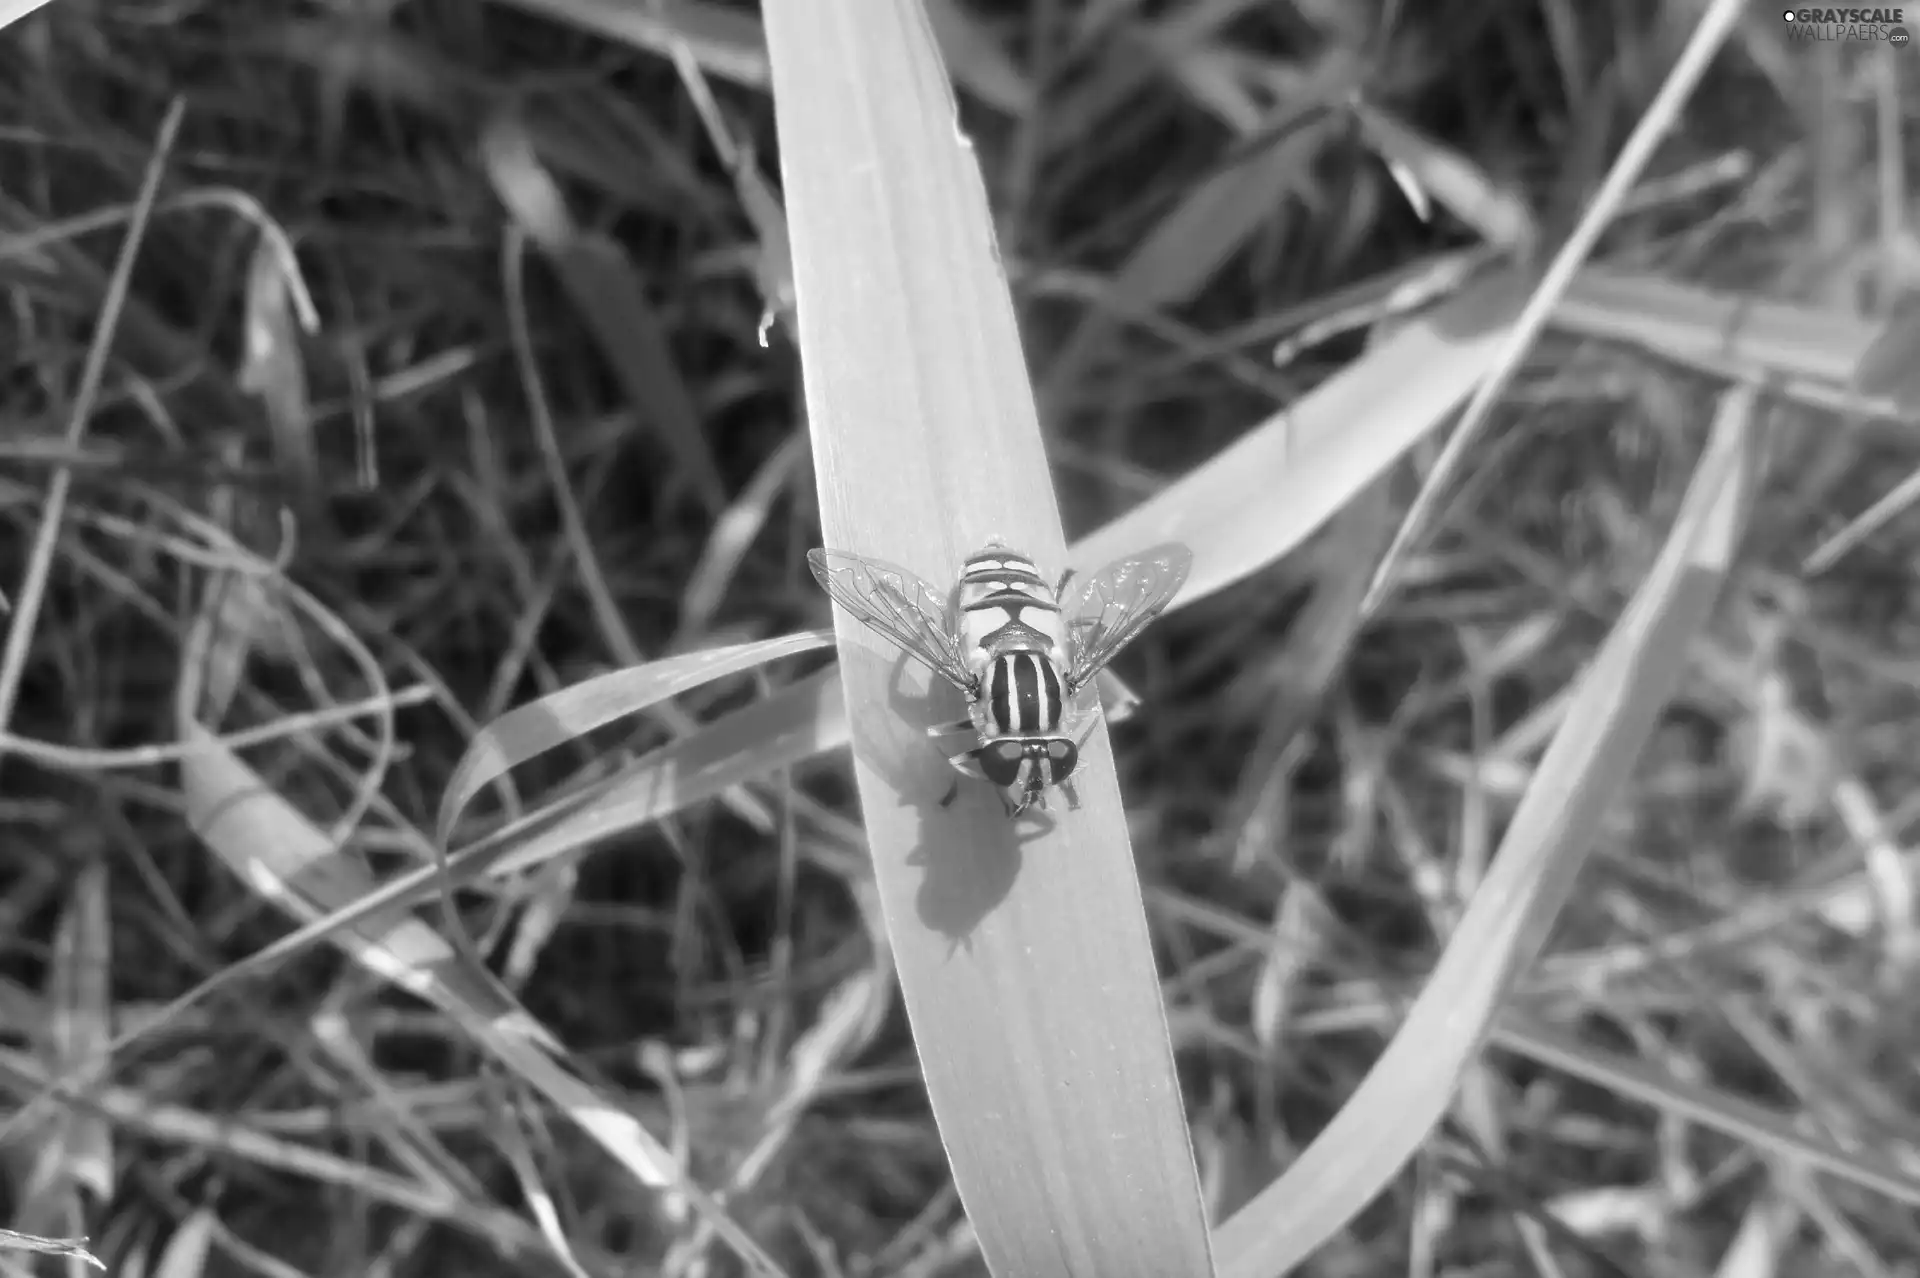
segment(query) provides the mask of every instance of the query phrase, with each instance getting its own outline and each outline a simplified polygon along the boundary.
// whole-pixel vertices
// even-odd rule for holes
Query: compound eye
[[[1017,782],[1025,753],[1022,742],[1008,741],[994,744],[981,751],[978,757],[982,772],[996,785],[1009,786]]]
[[[1048,743],[1047,754],[1053,765],[1053,774],[1056,781],[1063,779],[1073,771],[1077,763],[1077,746],[1071,741],[1059,740]]]

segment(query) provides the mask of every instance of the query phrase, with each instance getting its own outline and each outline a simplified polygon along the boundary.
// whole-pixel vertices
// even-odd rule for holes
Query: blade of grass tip
[[[1424,221],[1431,218],[1424,209],[1429,195],[1488,241],[1519,257],[1527,256],[1540,235],[1531,209],[1517,193],[1493,181],[1481,166],[1452,149],[1443,146],[1357,95],[1352,107],[1367,142],[1387,165]]]
[[[793,301],[791,256],[784,211],[760,174],[748,149],[737,145],[695,57],[685,41],[675,37],[670,46],[676,69],[716,150],[733,181],[741,207],[755,231],[759,250],[754,256],[754,273],[764,303],[758,339],[764,348],[773,322],[792,323]]]
[[[617,776],[566,802],[558,812],[535,814],[456,854],[449,862],[458,882],[481,873],[502,877],[571,858],[600,841],[708,799],[725,788],[794,765],[850,740],[838,668],[828,667],[645,756]]]
[[[1290,1270],[1361,1209],[1397,1173],[1446,1110],[1461,1073],[1487,1036],[1512,974],[1531,960],[1569,895],[1607,807],[1631,770],[1690,659],[1691,642],[1704,628],[1732,560],[1760,452],[1748,440],[1755,391],[1744,385],[1727,392],[1670,534],[1654,566],[1578,685],[1575,699],[1514,816],[1493,863],[1421,994],[1379,1061],[1325,1130],[1283,1176],[1223,1225],[1216,1236],[1224,1274],[1232,1278],[1260,1278]]]
[[[184,100],[173,99],[158,131],[129,227],[115,266],[75,392],[63,441],[70,453],[79,453],[100,391],[118,320],[127,295],[131,274],[184,111]],[[4,650],[0,652],[0,733],[10,726],[12,713],[36,626],[73,478],[71,466],[61,465],[54,471],[44,504],[44,511],[18,592]]]
[[[306,371],[301,352],[289,285],[276,245],[262,237],[251,256],[246,291],[243,358],[237,381],[241,389],[258,396],[266,415],[280,473],[297,499],[303,519],[312,520],[325,509],[321,496],[319,451],[315,440]]]
[[[765,461],[746,488],[714,526],[684,589],[679,624],[672,646],[682,648],[698,639],[708,628],[747,551],[763,529],[777,498],[797,479],[807,459],[807,438],[798,432],[779,445]]]
[[[1377,566],[1364,608],[1370,614],[1377,611],[1395,573],[1447,494],[1449,481],[1539,333],[1681,111],[1719,49],[1748,7],[1744,0],[1713,0],[1662,86],[1636,126],[1586,210],[1542,276],[1511,332],[1495,366],[1474,392],[1388,551]]]
[[[86,1248],[87,1238],[51,1238],[24,1233],[0,1227],[0,1252],[17,1251],[79,1259],[105,1272],[108,1266]],[[0,29],[6,25],[6,21],[0,21]],[[36,5],[27,5],[29,10]]]
[[[568,294],[581,313],[607,365],[642,418],[651,422],[666,448],[684,470],[684,479],[715,517],[726,507],[725,485],[702,428],[701,419],[668,344],[665,331],[624,253],[604,236],[579,230],[567,209],[562,192],[540,164],[522,121],[512,109],[502,109],[489,121],[481,141],[487,172],[504,206],[552,262]]]
[[[97,1082],[108,1076],[111,1057],[106,1048],[111,1039],[111,938],[108,909],[108,876],[106,863],[96,859],[85,866],[75,885],[71,906],[56,935],[50,996],[53,1012],[49,1074],[78,1081]],[[70,1106],[60,1121],[62,1180],[88,1188],[100,1202],[111,1199],[116,1183],[112,1123],[91,1106]]]
[[[522,705],[486,725],[464,752],[445,787],[435,829],[435,845],[445,849],[461,810],[484,788],[512,768],[595,729],[710,682],[784,658],[825,647],[832,642],[831,632],[809,631],[786,637],[691,653],[597,676]]]
[[[1172,539],[1184,541],[1194,553],[1193,570],[1173,607],[1183,607],[1257,571],[1289,552],[1377,478],[1425,434],[1439,425],[1490,367],[1511,327],[1515,298],[1505,275],[1472,284],[1459,298],[1414,318],[1284,413],[1277,414],[1197,469],[1071,547],[1068,566],[1085,573],[1141,545]]]
[[[1315,179],[1308,162],[1333,127],[1330,116],[1296,128],[1298,122],[1325,115],[1325,103],[1343,95],[1346,87],[1336,83],[1331,91],[1304,95],[1276,112],[1258,131],[1278,138],[1274,145],[1226,164],[1186,194],[1163,216],[1118,270],[1111,290],[1116,301],[1128,310],[1157,308],[1185,301],[1272,219],[1291,190]],[[1071,391],[1112,326],[1110,308],[1089,314],[1068,338],[1045,372],[1043,394],[1050,403]]]
[[[926,739],[925,726],[951,716],[958,700],[868,632],[835,616],[859,788],[882,906],[929,1095],[957,1186],[988,1264],[998,1274],[1197,1275],[1211,1273],[1208,1238],[1123,809],[1103,728],[1095,719],[1077,776],[1080,803],[1014,824],[985,786],[962,785],[950,807],[939,806],[953,772]],[[950,583],[961,558],[996,533],[1051,566],[1064,557],[1058,511],[979,171],[920,5],[859,0],[775,0],[765,6],[783,177],[792,229],[801,350],[825,543],[838,550],[883,554],[924,576]]]

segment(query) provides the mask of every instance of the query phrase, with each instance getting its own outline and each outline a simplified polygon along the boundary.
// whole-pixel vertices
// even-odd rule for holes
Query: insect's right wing
[[[945,627],[947,600],[913,572],[885,562],[827,549],[814,549],[807,555],[814,575],[833,600],[857,619],[927,665],[934,672],[970,696],[974,694],[976,680]]]
[[[1069,588],[1061,602],[1075,642],[1075,659],[1067,681],[1074,691],[1087,684],[1168,605],[1188,577],[1192,562],[1191,552],[1180,543],[1165,543],[1111,564]]]

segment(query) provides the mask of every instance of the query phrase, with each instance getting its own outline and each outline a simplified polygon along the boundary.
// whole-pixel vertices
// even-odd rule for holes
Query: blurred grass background
[[[774,181],[777,150],[750,10],[362,0],[318,5],[61,0],[0,34],[0,588],[16,599],[61,466],[73,481],[0,754],[0,919],[8,1048],[51,1060],[92,952],[119,1028],[275,939],[286,924],[187,832],[171,766],[126,752],[170,740],[195,582],[177,531],[190,515],[218,522],[319,600],[410,700],[374,814],[425,827],[474,724],[589,674],[669,652],[825,624],[801,556],[817,541],[793,348],[764,318],[768,222],[742,202],[739,163]],[[1310,550],[1161,624],[1120,663],[1148,706],[1116,742],[1204,1178],[1218,1217],[1266,1183],[1342,1104],[1420,980],[1515,797],[1513,741],[1577,671],[1644,572],[1701,443],[1717,383],[1639,350],[1554,335],[1533,354],[1403,588],[1350,644],[1314,608],[1369,571],[1391,523],[1358,507]],[[1360,5],[981,3],[933,6],[1001,228],[1070,538],[1158,490],[1353,357],[1361,339],[1339,336],[1272,365],[1269,351],[1341,290],[1475,241],[1448,213],[1417,217],[1337,105],[1356,90],[1480,165],[1548,219],[1577,208],[1698,15],[1688,3]],[[1912,896],[1901,856],[1919,764],[1912,520],[1896,517],[1816,573],[1806,557],[1917,467],[1904,424],[1782,404],[1773,466],[1716,631],[1522,1000],[1531,1017],[1668,1077],[1795,1112],[1838,1142],[1915,1138]],[[877,964],[844,764],[822,759],[747,800],[694,808],[585,860],[507,981],[584,1067],[619,1088],[708,1185],[757,1160],[731,1211],[792,1273],[978,1273],[900,1015],[789,1124],[779,1082],[832,993]],[[117,1057],[99,1142],[10,1140],[2,1150],[15,1218],[56,1180],[84,1188],[69,1224],[117,1268],[155,1254],[202,1208],[216,1273],[525,1272],[493,1249],[501,1205],[526,1214],[497,1091],[458,1032],[325,951],[237,984]],[[1751,1151],[1614,1087],[1491,1055],[1465,1088],[1461,1122],[1303,1274],[1527,1274],[1540,1212],[1586,1245],[1554,1249],[1569,1273],[1729,1273],[1764,1228],[1777,1273],[1910,1273],[1920,1236],[1906,1207],[1845,1185],[1787,1191]],[[1905,59],[1884,45],[1792,44],[1769,8],[1730,44],[1651,176],[1712,174],[1614,227],[1597,260],[1819,310],[1889,313],[1915,266],[1904,180]],[[671,1201],[643,1199],[567,1126],[549,1124],[531,1152],[590,1271],[659,1267],[690,1226]],[[228,730],[380,692],[324,630],[267,596]],[[320,821],[347,804],[371,747],[343,731],[253,751],[254,766]],[[108,286],[161,119],[185,102],[122,306]],[[590,736],[516,774],[529,794],[675,729],[659,722]],[[430,1149],[452,1203],[427,1214],[382,1187],[404,1149]],[[285,230],[319,324],[268,270],[242,199]],[[67,425],[94,330],[110,314],[115,345],[83,436]],[[661,32],[707,69],[714,97],[705,121]],[[740,680],[681,699],[695,719],[743,699]],[[714,543],[726,507],[749,514],[745,543]],[[395,1111],[433,1136],[416,1148],[389,1140]],[[0,1078],[14,1106],[38,1089],[10,1064]]]

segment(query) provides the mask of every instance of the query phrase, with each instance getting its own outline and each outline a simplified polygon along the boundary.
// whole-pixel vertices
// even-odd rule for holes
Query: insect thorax
[[[1066,633],[1061,611],[1049,594],[993,583],[990,589],[964,582],[960,589],[957,636],[978,669],[999,652],[1028,649],[1046,652],[1064,666],[1066,659]]]

